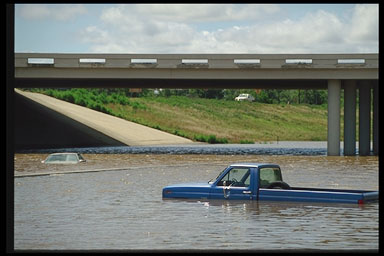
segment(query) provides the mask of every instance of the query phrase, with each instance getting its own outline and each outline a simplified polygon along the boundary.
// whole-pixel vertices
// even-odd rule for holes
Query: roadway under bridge
[[[340,96],[344,89],[344,155],[356,155],[356,137],[359,142],[358,151],[360,155],[379,154],[378,86],[378,54],[83,54],[15,53],[15,71],[14,88],[54,88],[93,87],[160,88],[243,88],[266,89],[328,89],[328,155],[340,155]],[[359,115],[359,124],[357,136],[356,120],[357,108]],[[360,97],[357,105],[357,93]],[[373,142],[371,147],[371,137]]]
[[[41,94],[22,91],[15,89],[15,149],[44,148],[98,147],[103,146],[130,146],[186,144],[193,143],[191,140],[138,124],[97,111],[81,106],[60,100]]]
[[[25,149],[67,148],[76,147],[88,147],[111,146],[122,146],[124,144],[105,135],[87,126],[53,110],[16,91],[14,95],[14,145],[16,150]]]

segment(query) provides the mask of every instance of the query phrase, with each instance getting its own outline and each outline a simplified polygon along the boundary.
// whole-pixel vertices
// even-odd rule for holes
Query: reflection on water
[[[378,204],[363,205],[319,204],[210,200],[162,200],[161,191],[165,185],[183,182],[207,181],[216,176],[226,166],[234,162],[270,162],[279,164],[282,168],[283,177],[288,184],[295,186],[378,190],[378,157],[276,156],[242,155],[167,155],[125,154],[84,154],[87,163],[68,166],[49,166],[39,163],[47,154],[15,154],[15,173],[29,173],[54,170],[64,173],[72,168],[83,169],[120,167],[124,170],[92,173],[73,173],[44,176],[15,178],[15,249],[215,249],[219,250],[226,249],[324,249],[340,250],[345,249],[378,249]]]

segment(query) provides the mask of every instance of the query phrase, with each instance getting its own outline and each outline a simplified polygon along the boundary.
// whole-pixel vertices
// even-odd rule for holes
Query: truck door
[[[232,167],[220,178],[214,183],[211,189],[210,194],[210,198],[215,199],[234,199],[247,200],[252,199],[253,195],[252,196],[251,181],[251,168],[247,167]]]

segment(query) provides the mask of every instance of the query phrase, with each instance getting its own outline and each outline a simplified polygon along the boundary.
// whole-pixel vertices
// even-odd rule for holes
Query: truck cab
[[[208,183],[197,183],[179,184],[168,186],[163,189],[163,197],[166,198],[170,197],[189,198],[225,199],[230,199],[257,200],[259,188],[269,189],[273,188],[290,189],[289,185],[283,181],[281,171],[279,166],[274,164],[256,164],[240,163],[230,165],[221,172],[219,174],[214,181],[210,181]]]
[[[209,196],[212,199],[228,198],[235,199],[257,199],[259,188],[263,188],[268,189],[273,188],[290,189],[289,185],[283,181],[281,171],[279,165],[269,164],[233,164],[220,173],[215,182],[213,182]]]

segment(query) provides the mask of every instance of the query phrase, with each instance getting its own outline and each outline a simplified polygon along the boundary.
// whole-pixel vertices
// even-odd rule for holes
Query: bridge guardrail
[[[229,69],[246,68],[253,68],[257,69],[262,68],[272,69],[291,68],[313,68],[326,69],[361,68],[373,69],[378,68],[378,54],[69,54],[47,53],[15,53],[15,68],[42,67],[67,68],[151,68],[164,68],[168,69],[187,68]]]

